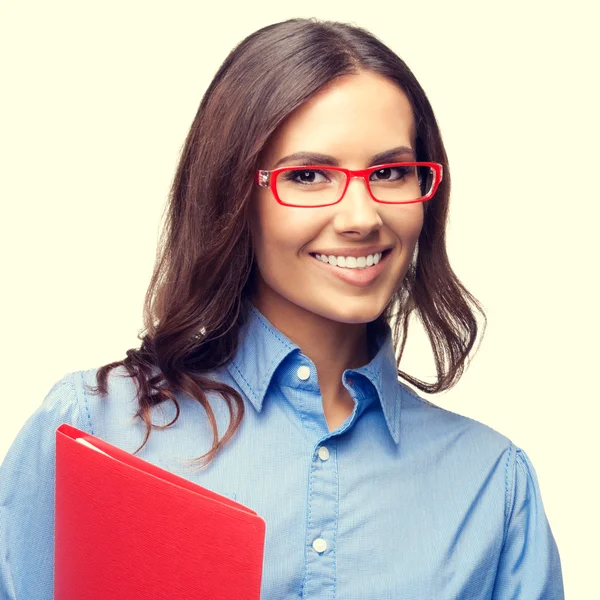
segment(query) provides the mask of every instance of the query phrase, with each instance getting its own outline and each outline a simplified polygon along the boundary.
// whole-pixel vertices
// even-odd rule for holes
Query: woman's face
[[[365,323],[375,320],[383,311],[402,280],[410,263],[423,222],[423,203],[396,205],[376,203],[370,196],[364,178],[351,179],[342,201],[334,205],[316,208],[291,207],[278,204],[270,188],[256,187],[251,212],[255,258],[259,271],[253,298],[258,308],[288,312],[298,310],[310,312],[333,321],[347,323]],[[285,157],[301,152],[329,155],[341,168],[360,169],[384,163],[415,160],[413,114],[408,99],[402,90],[388,79],[370,72],[339,77],[290,115],[274,134],[261,159],[260,169],[308,164]],[[362,257],[384,249],[390,249],[378,265],[361,270],[331,265],[317,259],[314,255],[345,256],[357,249]],[[373,156],[402,147],[386,159],[373,162]],[[378,275],[372,279],[369,269]]]

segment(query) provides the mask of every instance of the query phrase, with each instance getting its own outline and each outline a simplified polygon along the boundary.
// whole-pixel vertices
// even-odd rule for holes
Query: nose
[[[344,196],[341,201],[337,206],[338,210],[336,214],[334,226],[339,233],[350,232],[357,232],[362,235],[366,235],[382,227],[383,222],[379,213],[381,205],[373,200],[370,194],[367,183],[363,177],[359,176],[354,176],[349,182]]]

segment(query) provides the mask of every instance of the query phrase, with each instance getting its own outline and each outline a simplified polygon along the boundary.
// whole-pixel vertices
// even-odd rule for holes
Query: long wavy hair
[[[207,466],[219,450],[235,433],[244,415],[244,400],[235,389],[210,377],[210,372],[230,361],[236,352],[239,331],[248,317],[248,301],[255,277],[249,210],[260,155],[279,125],[295,110],[337,77],[364,71],[375,72],[396,83],[406,94],[412,106],[416,131],[416,160],[442,163],[445,175],[434,198],[425,204],[424,222],[412,263],[383,313],[372,325],[390,324],[393,333],[399,376],[422,391],[434,393],[451,388],[461,377],[479,333],[475,310],[486,320],[481,306],[459,281],[448,263],[445,234],[450,190],[450,170],[441,136],[432,108],[422,88],[405,63],[369,31],[344,23],[297,18],[267,26],[244,38],[228,55],[206,91],[186,139],[169,196],[155,267],[145,298],[144,327],[139,335],[140,348],[127,350],[125,359],[102,366],[97,372],[97,386],[90,391],[106,396],[108,373],[121,365],[136,382],[138,407],[135,417],[143,420],[147,431],[139,452],[147,442],[152,429],[170,427],[178,418],[181,411],[174,392],[181,390],[202,404],[213,431],[212,448],[194,461]],[[435,382],[429,384],[399,369],[412,314],[421,321],[431,344],[437,375]],[[230,421],[226,434],[219,440],[216,419],[206,395],[218,391],[228,406]],[[169,399],[177,407],[174,419],[166,425],[154,425],[151,420],[152,408]]]

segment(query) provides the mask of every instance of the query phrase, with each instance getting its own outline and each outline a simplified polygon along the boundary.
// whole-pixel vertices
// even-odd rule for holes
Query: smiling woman
[[[410,102],[400,87],[377,73],[362,71],[337,77],[291,114],[273,135],[258,162],[269,170],[282,162],[287,166],[303,166],[302,170],[278,173],[276,187],[259,189],[251,209],[257,279],[254,291],[254,304],[279,330],[291,332],[277,315],[289,315],[289,310],[297,313],[293,321],[302,336],[300,348],[318,345],[319,352],[308,353],[315,362],[325,402],[335,404],[336,393],[344,394],[342,373],[359,348],[365,348],[366,324],[376,320],[384,311],[406,274],[413,257],[423,222],[423,203],[413,201],[422,196],[417,178],[399,176],[402,165],[386,167],[380,164],[405,159],[414,160],[414,120]],[[306,171],[307,164],[341,164],[350,169],[378,168],[367,175],[350,179],[346,172],[315,168]],[[373,266],[363,271],[353,270],[357,257],[367,258],[372,255]],[[324,268],[311,257],[311,253],[333,257],[328,263],[335,268]],[[388,199],[386,203],[374,201],[373,194]],[[274,189],[278,192],[281,202],[273,203]],[[390,176],[406,185],[391,185]],[[302,175],[310,183],[296,183]],[[316,151],[316,156],[308,155],[304,150]]]
[[[125,359],[95,369],[69,374],[56,384],[14,442],[2,466],[0,482],[0,527],[8,552],[0,553],[0,593],[8,598],[52,599],[54,431],[64,421],[172,471],[253,508],[267,523],[261,597],[319,599],[555,599],[564,598],[558,550],[545,515],[535,471],[525,452],[495,430],[421,399],[414,388],[439,393],[458,382],[479,337],[479,305],[451,270],[444,243],[450,191],[450,171],[440,132],[427,97],[406,64],[367,30],[340,23],[295,18],[252,33],[230,53],[210,84],[191,127],[173,183],[160,255],[146,296],[145,327],[140,348],[129,350]],[[427,383],[399,368],[412,316],[417,316],[428,334],[437,369],[436,381]],[[199,468],[190,475],[181,462],[200,454]],[[30,551],[32,535],[44,561]]]

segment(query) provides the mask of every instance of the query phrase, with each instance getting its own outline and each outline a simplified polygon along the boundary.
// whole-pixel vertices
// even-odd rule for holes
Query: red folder
[[[68,424],[62,424],[56,431],[55,546],[54,600],[161,600],[165,599],[259,600],[266,524],[263,519],[247,507],[171,473]]]

